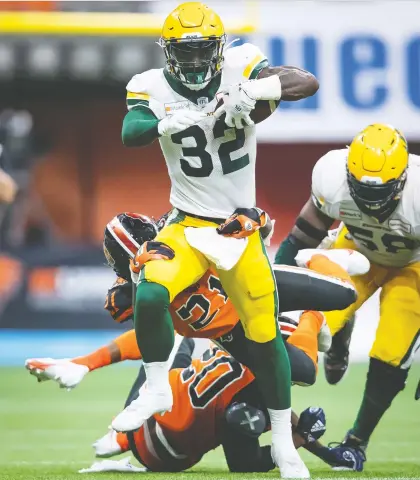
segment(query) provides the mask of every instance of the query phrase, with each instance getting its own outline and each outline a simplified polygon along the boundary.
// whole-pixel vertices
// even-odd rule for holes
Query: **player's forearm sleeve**
[[[128,147],[138,147],[145,146],[150,144],[159,137],[158,126],[159,121],[150,109],[146,107],[140,107],[131,110],[127,113],[123,121],[122,132],[122,140],[124,145]]]
[[[276,253],[274,263],[277,264],[289,265],[296,266],[295,257],[300,249],[307,248],[309,247],[293,235],[289,235],[280,245]]]

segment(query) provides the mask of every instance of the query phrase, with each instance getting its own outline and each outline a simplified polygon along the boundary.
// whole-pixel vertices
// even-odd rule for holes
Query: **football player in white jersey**
[[[216,13],[200,2],[188,2],[177,7],[164,22],[160,44],[166,56],[166,67],[135,75],[127,86],[128,113],[123,121],[122,138],[125,145],[141,147],[159,139],[171,181],[170,201],[174,209],[166,225],[156,238],[171,247],[175,253],[174,259],[148,262],[142,270],[136,292],[135,315],[134,321],[139,345],[144,355],[148,394],[130,405],[114,419],[113,428],[123,431],[139,428],[153,413],[170,409],[173,401],[168,376],[167,360],[173,345],[173,328],[168,308],[173,298],[180,292],[201,278],[210,265],[209,255],[191,246],[186,236],[186,228],[195,227],[192,231],[216,236],[203,249],[217,246],[215,256],[221,255],[221,243],[228,241],[237,254],[245,241],[226,237],[246,238],[246,248],[229,269],[218,269],[223,287],[239,313],[247,335],[254,360],[253,371],[270,412],[273,433],[273,455],[284,477],[307,477],[308,473],[293,447],[290,431],[290,367],[276,322],[277,310],[277,292],[270,265],[258,229],[267,222],[265,213],[256,208],[255,182],[256,134],[250,115],[257,101],[298,100],[314,94],[318,88],[318,82],[312,74],[294,67],[270,67],[266,57],[255,45],[247,44],[225,50],[226,37],[222,21]],[[223,95],[223,105],[215,110]],[[212,226],[211,231],[198,229]]]
[[[420,341],[420,157],[409,153],[406,140],[400,132],[389,125],[375,124],[367,127],[355,137],[349,148],[330,151],[317,162],[313,170],[312,181],[312,195],[301,211],[295,225],[276,255],[276,263],[289,263],[299,249],[317,245],[335,220],[342,221],[343,227],[333,244],[332,248],[349,248],[358,250],[368,257],[371,263],[370,271],[365,275],[353,278],[358,294],[358,300],[345,310],[326,313],[327,322],[333,334],[339,331],[365,301],[381,288],[380,301],[380,318],[375,340],[370,353],[370,365],[363,399],[356,421],[344,440],[344,444],[364,450],[374,429],[395,397],[404,387],[409,369]]]

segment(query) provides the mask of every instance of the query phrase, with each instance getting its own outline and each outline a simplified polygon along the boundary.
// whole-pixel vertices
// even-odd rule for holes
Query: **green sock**
[[[350,434],[360,439],[363,443],[367,443],[370,437],[383,415],[390,406],[393,400],[396,396],[404,387],[408,371],[387,364],[371,357],[363,399],[357,417]]]
[[[290,364],[284,342],[277,327],[277,336],[272,340],[265,343],[259,343],[249,340],[249,349],[251,354],[252,366],[251,370],[254,374],[264,401],[266,407],[275,410],[281,410],[290,408],[291,404],[291,373]]]
[[[170,354],[174,344],[174,330],[171,316],[169,312],[169,308],[170,302],[168,290],[164,287],[156,283],[145,282],[139,284],[137,288],[134,312],[134,323],[138,345],[143,357],[144,362],[148,363],[153,362],[162,362],[168,360]]]

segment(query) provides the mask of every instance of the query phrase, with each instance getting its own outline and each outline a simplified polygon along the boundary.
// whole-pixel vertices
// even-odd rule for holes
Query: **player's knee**
[[[264,343],[268,342],[272,340],[276,337],[276,324],[274,318],[267,318],[266,316],[262,317],[254,316],[244,327],[247,338],[255,342],[260,343]]]
[[[140,310],[146,314],[146,311],[152,315],[168,308],[170,302],[168,289],[160,284],[149,282],[143,282],[138,285],[136,292],[135,308]]]

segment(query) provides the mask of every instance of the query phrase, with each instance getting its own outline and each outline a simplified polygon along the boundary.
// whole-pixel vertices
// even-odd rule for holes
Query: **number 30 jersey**
[[[166,162],[171,182],[170,202],[176,208],[200,216],[219,218],[226,218],[238,207],[248,208],[255,206],[256,199],[255,186],[256,136],[255,126],[249,126],[239,130],[227,127],[223,120],[218,121],[211,115],[221,97],[218,93],[222,87],[242,82],[255,77],[262,68],[268,64],[267,59],[256,46],[248,43],[226,50],[224,64],[221,75],[212,80],[206,88],[198,91],[190,90],[170,76],[165,69],[154,69],[134,76],[127,86],[127,103],[129,109],[141,106],[149,108],[159,120],[175,113],[180,110],[187,109],[209,113],[201,122],[181,132],[160,138],[159,142]]]
[[[392,267],[402,267],[413,262],[420,261],[420,156],[410,154],[407,175],[407,179],[400,202],[392,214],[382,223],[360,211],[350,195],[346,175],[347,149],[331,150],[317,162],[313,170],[312,179],[312,197],[315,204],[323,213],[332,218],[342,221],[347,228],[353,240],[364,255],[372,262],[380,265]]]
[[[204,353],[201,359],[193,361],[188,368],[170,370],[169,377],[174,398],[173,408],[163,416],[159,415],[152,417],[138,430],[132,434],[130,445],[133,453],[139,461],[153,471],[180,471],[190,468],[201,460],[202,456],[221,444],[221,435],[226,409],[237,394],[253,382],[254,377],[249,369],[239,363],[231,356],[215,348]]]

